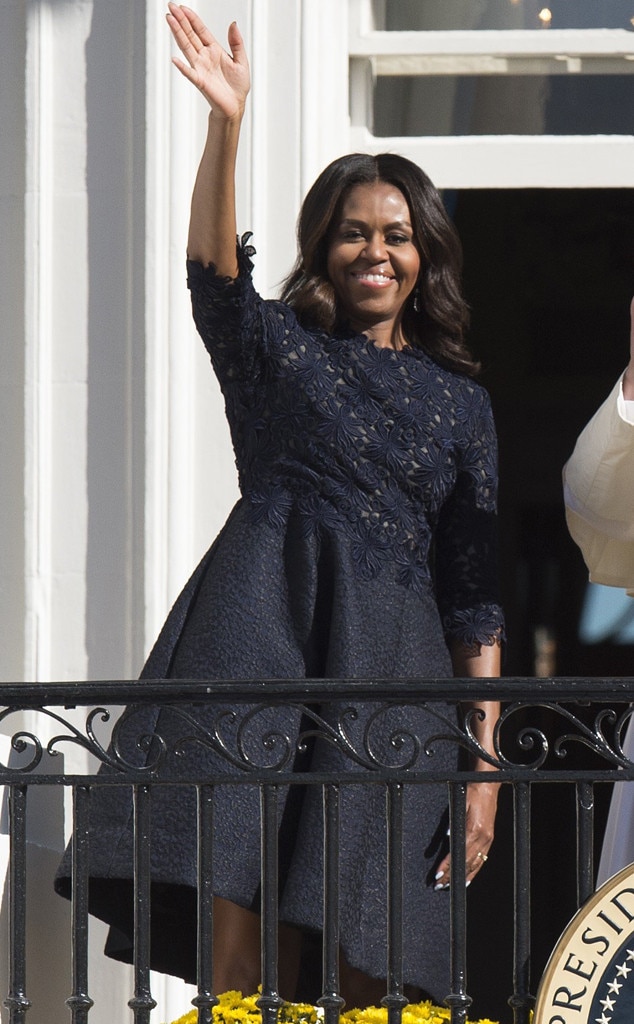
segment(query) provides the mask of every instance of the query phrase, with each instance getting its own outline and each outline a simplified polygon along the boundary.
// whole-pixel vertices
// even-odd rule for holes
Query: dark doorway
[[[472,309],[471,345],[484,366],[482,378],[491,395],[500,442],[500,511],[502,583],[508,621],[509,642],[505,667],[506,675],[532,675],[535,669],[535,630],[544,629],[554,638],[554,675],[630,674],[634,668],[631,648],[625,652],[620,644],[596,654],[580,641],[578,628],[587,575],[578,550],[568,536],[563,515],[561,470],[583,425],[608,394],[628,359],[629,303],[634,290],[634,190],[472,190],[457,194],[454,217],[465,248],[465,290]]]
[[[509,636],[504,675],[634,675],[634,646],[611,639],[589,644],[579,632],[587,589],[587,574],[579,551],[566,533],[560,473],[581,428],[609,392],[628,359],[629,304],[634,288],[634,190],[468,190],[447,197],[465,250],[465,290],[472,309],[471,347],[483,364],[483,380],[491,395],[500,441],[500,497],[501,579]],[[512,818],[510,793],[503,793],[495,843],[487,868],[469,894],[471,968],[467,986],[476,999],[471,1016],[486,1015],[498,1020],[509,1020],[508,996],[512,967]],[[576,908],[574,879],[575,811],[573,795],[560,786],[540,786],[533,795],[533,990],[556,940]],[[596,823],[601,832],[610,793],[598,786]]]

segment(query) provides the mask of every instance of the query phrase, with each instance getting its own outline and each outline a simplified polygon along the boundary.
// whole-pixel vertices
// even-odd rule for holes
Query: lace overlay
[[[187,263],[196,325],[207,348],[224,395],[242,494],[249,504],[251,519],[283,531],[291,514],[299,514],[305,533],[337,532],[348,538],[355,573],[362,579],[385,577],[420,594],[434,587],[446,636],[472,645],[491,644],[502,636],[503,621],[496,594],[496,436],[487,392],[473,380],[440,367],[421,349],[379,349],[365,335],[333,336],[300,326],[292,309],[281,302],[261,299],[250,280],[253,250],[246,235],[238,249],[240,273],[236,281],[218,277],[213,268]]]

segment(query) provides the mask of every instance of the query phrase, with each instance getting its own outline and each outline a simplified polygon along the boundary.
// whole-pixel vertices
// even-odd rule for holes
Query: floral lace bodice
[[[342,531],[349,542],[356,573],[365,580],[387,572],[400,585],[420,591],[434,586],[446,635],[472,645],[489,644],[500,637],[503,626],[496,595],[496,436],[487,392],[473,380],[440,367],[421,349],[379,349],[365,335],[335,336],[300,326],[293,310],[280,301],[264,300],[254,290],[250,275],[252,250],[245,238],[238,250],[240,273],[235,281],[217,277],[213,268],[187,263],[196,325],[207,348],[224,395],[242,494],[254,520],[264,520],[275,529],[284,529],[291,513],[300,513],[303,531]]]

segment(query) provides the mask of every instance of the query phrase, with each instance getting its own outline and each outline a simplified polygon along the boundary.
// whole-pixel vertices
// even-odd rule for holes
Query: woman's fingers
[[[450,873],[450,856],[448,855],[439,863],[435,876],[434,889],[439,890],[449,887]]]
[[[466,829],[465,854],[466,882],[469,884],[486,863],[491,845],[493,841],[495,817],[499,785],[487,783],[470,783],[467,788]],[[438,867],[435,879],[435,888],[440,889],[449,887],[451,875],[451,864],[450,857],[446,856]]]
[[[213,35],[196,12],[184,5],[176,5],[171,3],[167,5],[171,8],[179,6],[180,10],[187,21],[191,29],[196,36],[202,46],[210,46],[217,42]]]
[[[488,859],[488,852],[491,844],[479,842],[478,849],[468,843],[465,862],[466,872],[466,884],[469,885],[483,867]],[[450,858],[448,855],[439,865],[436,874],[434,887],[438,890],[448,888],[451,880],[451,863]]]
[[[172,62],[188,81],[201,91],[216,114],[230,118],[241,115],[250,86],[249,66],[243,38],[235,22],[229,27],[228,37],[231,54],[221,46],[196,13],[186,6],[169,2],[166,18],[175,41],[185,60],[173,56]]]
[[[489,849],[489,846],[485,846],[475,851],[475,853],[470,853],[470,858],[467,862],[467,885],[473,879],[484,866],[488,858],[488,853],[484,851]]]
[[[228,34],[228,42],[234,60],[248,70],[248,60],[244,43],[243,38],[236,22],[234,20],[229,27]]]
[[[216,48],[218,57],[230,57],[216,39],[198,15],[190,8],[170,2],[168,6],[167,19],[177,44],[186,57],[193,63],[196,57],[206,49]],[[232,59],[248,68],[248,61],[242,35],[234,21],[229,28],[228,36]]]
[[[197,32],[187,12],[180,5],[169,3],[166,17],[176,43],[180,50],[192,64],[205,45],[199,32]]]

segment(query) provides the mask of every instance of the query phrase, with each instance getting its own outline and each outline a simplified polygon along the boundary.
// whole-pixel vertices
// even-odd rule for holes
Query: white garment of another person
[[[581,549],[592,582],[625,589],[634,598],[634,401],[624,401],[621,377],[607,398],[581,433],[563,472],[567,524],[572,537]],[[599,886],[627,864],[634,862],[634,782],[615,783],[602,849],[597,880]],[[624,741],[624,751],[629,760],[634,760],[634,723],[630,721]]]

